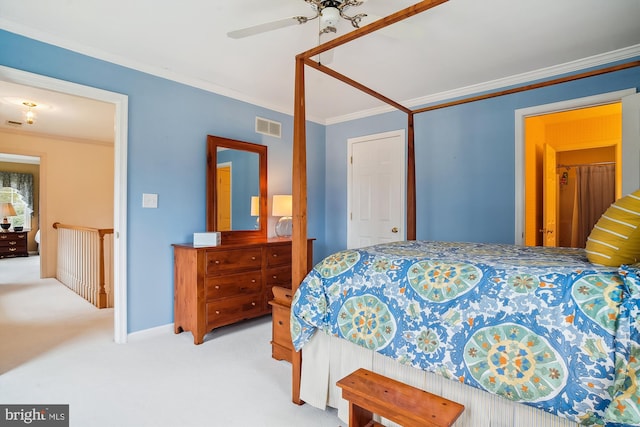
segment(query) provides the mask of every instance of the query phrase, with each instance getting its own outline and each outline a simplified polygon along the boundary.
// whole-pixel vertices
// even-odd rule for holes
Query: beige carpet
[[[170,325],[130,336],[128,345],[113,344],[113,309],[99,310],[53,279],[39,279],[38,257],[0,259],[0,404],[70,404],[70,425],[79,427],[146,426],[162,427],[247,426],[343,426],[334,411],[320,411],[308,405],[296,406],[290,402],[291,378],[290,364],[271,359],[271,318],[267,317],[212,331],[201,346],[194,346],[191,333],[174,334]]]

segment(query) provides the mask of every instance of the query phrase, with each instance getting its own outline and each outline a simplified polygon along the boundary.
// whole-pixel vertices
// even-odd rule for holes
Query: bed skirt
[[[402,365],[387,357],[349,342],[318,331],[311,340],[304,346],[302,358],[301,399],[312,406],[322,409],[328,407],[337,408],[339,418],[348,423],[348,402],[341,398],[341,391],[336,385],[337,381],[359,368],[364,368],[449,399],[465,406],[465,410],[455,424],[456,427],[576,427],[578,424],[526,405],[515,403],[506,399],[434,374]],[[398,426],[390,421],[377,419],[388,426]]]

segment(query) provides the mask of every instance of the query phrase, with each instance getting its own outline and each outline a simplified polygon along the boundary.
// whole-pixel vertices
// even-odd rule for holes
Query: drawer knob
[[[252,260],[256,260],[256,257],[254,256],[251,257]]]
[[[278,323],[281,327],[283,325],[283,321],[281,320],[279,320]]]
[[[17,241],[10,241],[9,244],[12,245],[16,245],[17,243]]]
[[[14,252],[18,249],[16,248],[9,248],[9,251]]]
[[[252,306],[256,306],[256,303],[254,302],[251,303]]]
[[[279,255],[274,253],[273,256],[274,258],[278,256]]]
[[[253,278],[251,282],[253,283],[256,283],[256,280],[254,279]]]
[[[215,260],[215,264],[220,264],[220,261],[219,260]]]
[[[220,314],[220,311],[216,310],[215,312],[216,314]]]
[[[220,289],[219,285],[217,285],[216,284],[215,289]]]
[[[273,279],[277,279],[277,275],[273,275],[272,277]]]

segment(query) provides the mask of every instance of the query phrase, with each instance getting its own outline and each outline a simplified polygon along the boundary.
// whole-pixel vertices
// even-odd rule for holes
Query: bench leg
[[[373,417],[373,413],[365,409],[358,406],[351,402],[349,402],[349,427],[364,427],[368,425],[372,421]]]

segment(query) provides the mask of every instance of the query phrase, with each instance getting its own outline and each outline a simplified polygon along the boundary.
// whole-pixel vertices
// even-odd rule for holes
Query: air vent
[[[22,126],[22,122],[15,121],[11,120],[7,120],[6,123],[9,126],[16,127],[20,127]]]
[[[279,138],[281,138],[281,123],[259,117],[256,117],[256,121],[255,128],[256,132],[259,133]]]

